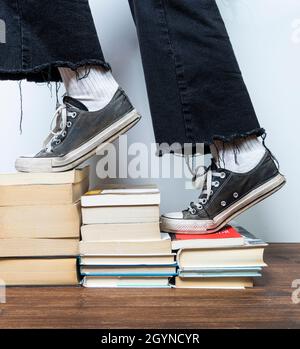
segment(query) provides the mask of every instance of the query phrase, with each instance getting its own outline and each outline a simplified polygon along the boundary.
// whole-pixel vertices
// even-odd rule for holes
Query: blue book
[[[177,276],[177,272],[169,273],[126,273],[118,272],[112,273],[114,272],[101,273],[87,272],[83,272],[85,273],[81,273],[81,275],[86,276],[96,276],[100,277],[104,276],[129,277],[170,277]]]

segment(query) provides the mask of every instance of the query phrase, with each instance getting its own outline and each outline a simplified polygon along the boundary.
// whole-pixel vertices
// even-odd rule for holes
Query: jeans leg
[[[109,65],[104,59],[89,5],[88,1],[52,0],[31,1],[27,0],[0,0],[0,22],[5,24],[5,33],[2,29],[2,36],[5,34],[5,42],[0,44],[0,80],[18,80],[25,79],[38,82],[60,81],[60,76],[57,67],[65,67],[75,70],[80,67],[99,66],[109,69]]]
[[[264,131],[259,124],[230,42],[226,29],[218,8],[214,0],[129,0],[134,15],[140,46],[153,121],[156,138],[158,143],[166,142],[170,144],[174,142],[185,143],[200,143],[211,144],[215,138],[227,141],[243,136],[254,134],[261,135]]]

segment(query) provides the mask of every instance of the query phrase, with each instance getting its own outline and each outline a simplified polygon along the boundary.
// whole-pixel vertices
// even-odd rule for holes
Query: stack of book
[[[80,270],[83,277],[83,286],[88,287],[170,287],[169,279],[176,274],[176,265],[171,247],[171,241],[169,235],[160,233],[159,224],[159,215],[160,193],[156,186],[145,186],[143,187],[110,187],[102,190],[90,191],[81,198],[83,225],[81,229],[82,240],[80,244]]]
[[[263,259],[264,248],[268,245],[261,240],[256,238],[242,227],[227,226],[218,232],[213,234],[190,235],[186,234],[171,234],[173,250],[177,250],[178,276],[175,281],[177,288],[236,288],[240,289],[249,287],[253,287],[253,279],[261,276],[262,268],[266,266]]]
[[[75,170],[62,173],[24,173],[0,174],[0,278],[7,285],[71,285],[78,284],[76,261],[79,253],[78,249],[81,223],[80,198],[89,188],[88,168],[80,170]]]

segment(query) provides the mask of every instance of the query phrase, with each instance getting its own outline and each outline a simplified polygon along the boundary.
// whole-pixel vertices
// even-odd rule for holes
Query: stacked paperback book
[[[170,287],[169,279],[176,274],[176,266],[171,248],[171,241],[169,235],[160,233],[159,224],[159,214],[160,194],[157,187],[151,186],[119,188],[114,186],[100,190],[91,191],[82,197],[82,215],[83,225],[81,229],[80,256],[80,271],[83,278],[83,286],[91,287]]]
[[[241,289],[249,287],[253,287],[253,279],[261,276],[262,268],[266,266],[263,259],[264,248],[268,245],[261,240],[256,238],[243,228],[234,226],[227,226],[217,233],[196,235],[194,234],[171,234],[173,250],[177,250],[178,275],[175,282],[177,288],[218,288]]]
[[[26,173],[0,174],[0,278],[7,285],[78,285],[77,268],[76,264],[79,251],[78,246],[79,242],[81,219],[80,198],[89,188],[88,168],[80,170],[75,170],[62,173]]]

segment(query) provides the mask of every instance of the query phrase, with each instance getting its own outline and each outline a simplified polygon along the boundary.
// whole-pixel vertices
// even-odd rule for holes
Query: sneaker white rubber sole
[[[16,160],[15,165],[16,170],[22,172],[61,172],[70,170],[78,166],[86,160],[96,154],[96,151],[100,150],[106,146],[107,144],[112,142],[121,135],[125,133],[137,123],[142,118],[136,110],[134,110],[129,113],[94,137],[90,140],[71,152],[62,157],[49,158],[21,157]]]
[[[165,232],[188,234],[204,234],[217,232],[229,222],[237,216],[248,209],[271,195],[277,191],[287,182],[283,175],[279,174],[274,177],[262,185],[252,191],[223,211],[210,221],[197,220],[177,219],[162,216],[161,221],[161,230]]]

